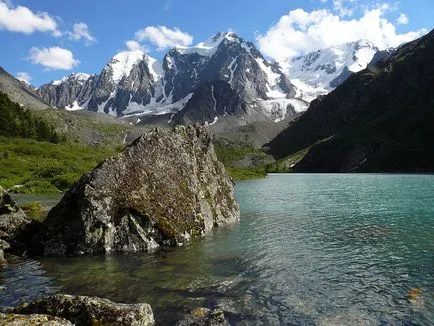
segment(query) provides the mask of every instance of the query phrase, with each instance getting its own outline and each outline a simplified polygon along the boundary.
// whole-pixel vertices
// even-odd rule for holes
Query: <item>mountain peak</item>
[[[68,80],[75,80],[79,82],[84,82],[92,76],[92,75],[85,73],[71,73],[70,75],[66,76],[59,80],[52,81],[51,84],[56,86]]]
[[[223,39],[227,39],[229,41],[236,41],[240,40],[240,36],[239,38],[235,33],[231,32],[218,32],[211,38],[212,42],[216,43],[220,43]]]
[[[218,32],[208,40],[201,42],[192,47],[188,47],[178,46],[174,49],[179,53],[184,54],[196,53],[203,56],[212,56],[216,52],[218,47],[222,41],[226,40],[230,42],[239,42],[243,40],[232,32]]]
[[[137,50],[133,51],[123,51],[118,53],[114,56],[112,58],[106,67],[110,67],[112,70],[112,80],[117,83],[123,77],[129,74],[134,66],[136,64],[140,61],[146,58],[147,56],[145,52],[141,50]]]

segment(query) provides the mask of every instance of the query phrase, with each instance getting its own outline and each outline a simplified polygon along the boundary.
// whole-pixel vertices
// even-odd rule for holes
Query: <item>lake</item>
[[[146,302],[152,305],[158,325],[172,324],[188,311],[198,306],[221,307],[232,325],[432,325],[434,316],[434,175],[350,174],[272,174],[264,179],[236,182],[236,196],[241,208],[241,219],[239,224],[218,229],[205,237],[183,247],[160,250],[154,254],[65,258],[44,258],[40,261],[26,260],[12,265],[0,274],[0,305],[15,305],[21,300],[59,291],[72,294],[101,296],[119,302]]]

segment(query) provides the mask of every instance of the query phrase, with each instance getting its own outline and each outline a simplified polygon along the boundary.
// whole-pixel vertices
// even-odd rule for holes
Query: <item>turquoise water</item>
[[[45,258],[40,261],[24,261],[12,266],[0,274],[0,304],[14,305],[21,299],[59,291],[75,294],[96,295],[123,302],[149,302],[152,306],[159,325],[172,324],[187,311],[200,306],[221,306],[232,325],[433,325],[434,316],[434,175],[329,174],[280,174],[268,176],[266,179],[236,182],[236,195],[241,207],[242,216],[239,224],[219,229],[202,239],[196,241],[185,247],[163,250],[151,255],[63,258]],[[407,295],[411,289],[420,289],[420,294],[411,299]]]

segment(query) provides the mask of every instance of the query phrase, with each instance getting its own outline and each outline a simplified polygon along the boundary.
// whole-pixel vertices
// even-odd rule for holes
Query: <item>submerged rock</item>
[[[6,314],[0,313],[0,325],[19,326],[30,326],[28,325],[37,326],[74,326],[71,322],[65,319],[51,316],[47,315],[34,314],[30,315],[12,314]]]
[[[109,300],[96,297],[80,296],[74,296],[61,294],[46,297],[21,305],[14,309],[14,314],[40,314],[61,317],[78,326],[83,325],[108,325],[131,326],[141,326],[154,325],[154,319],[151,307],[147,304],[123,304],[115,303]]]
[[[194,310],[188,315],[186,316],[180,321],[175,325],[179,326],[230,326],[229,322],[225,318],[223,311],[219,308],[210,309],[201,307]]]
[[[155,129],[139,137],[121,153],[104,161],[92,171],[82,176],[78,183],[72,187],[49,213],[43,225],[43,233],[35,238],[35,243],[41,245],[39,254],[51,255],[107,253],[149,251],[160,246],[172,246],[179,245],[195,237],[203,235],[215,227],[234,222],[239,219],[239,208],[233,196],[233,184],[223,165],[217,160],[208,126],[179,126],[172,130]]]

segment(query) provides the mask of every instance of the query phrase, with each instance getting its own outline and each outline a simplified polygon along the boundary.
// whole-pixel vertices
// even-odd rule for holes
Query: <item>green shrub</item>
[[[32,180],[25,183],[20,187],[16,188],[13,189],[13,192],[17,193],[26,194],[39,193],[43,194],[58,193],[60,189],[58,189],[52,185],[49,181],[43,180]]]
[[[63,174],[55,177],[51,180],[51,184],[57,188],[58,189],[62,191],[68,190],[74,184],[79,180],[80,176],[79,174],[73,173],[66,173],[68,174]]]

